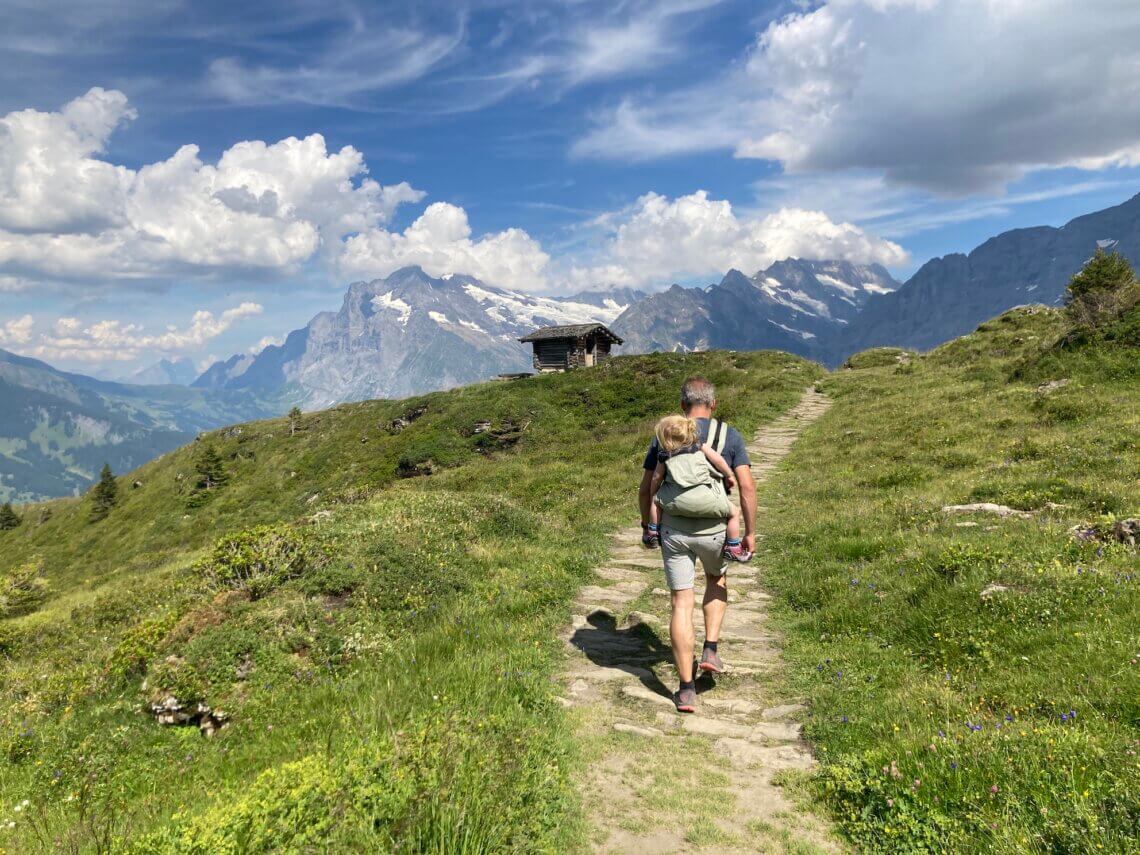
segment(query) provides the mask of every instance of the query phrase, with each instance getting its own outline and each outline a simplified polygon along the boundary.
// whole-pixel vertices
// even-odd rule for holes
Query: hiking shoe
[[[699,665],[700,671],[716,674],[721,674],[725,673],[725,667],[717,652],[713,651],[706,647],[702,652],[702,656]]]
[[[649,529],[648,526],[643,526],[643,532],[641,540],[645,547],[653,549],[658,548],[660,544],[660,539],[659,532]]]
[[[677,711],[681,713],[695,713],[696,693],[694,689],[683,689],[678,691],[673,694],[673,698]]]
[[[727,541],[722,551],[722,555],[730,560],[742,563],[746,563],[751,561],[753,557],[753,553],[748,550],[743,543],[733,545],[729,545]]]

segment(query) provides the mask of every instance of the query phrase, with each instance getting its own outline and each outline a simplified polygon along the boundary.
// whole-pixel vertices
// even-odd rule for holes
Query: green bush
[[[216,543],[209,557],[197,565],[197,570],[214,590],[231,589],[247,591],[252,599],[258,599],[284,582],[304,575],[306,571],[323,565],[327,557],[315,542],[311,532],[286,524],[271,526],[260,526],[222,537]]]
[[[0,576],[0,618],[16,617],[34,612],[46,601],[48,593],[48,584],[45,578],[42,561],[36,559]]]
[[[142,621],[125,632],[122,638],[111,654],[109,665],[110,673],[123,677],[135,675],[143,673],[149,660],[155,656],[163,641],[167,637],[177,621],[177,614],[171,613],[160,617]]]
[[[149,666],[147,670],[147,681],[151,695],[156,698],[172,695],[185,707],[205,699],[207,692],[207,681],[205,677],[195,665],[177,656],[169,656]]]
[[[1137,304],[1140,294],[1132,267],[1126,259],[1115,251],[1108,253],[1099,248],[1083,269],[1073,276],[1068,285],[1068,300],[1066,308],[1071,319],[1081,327],[1088,329],[1096,328],[1119,317],[1126,311]]]

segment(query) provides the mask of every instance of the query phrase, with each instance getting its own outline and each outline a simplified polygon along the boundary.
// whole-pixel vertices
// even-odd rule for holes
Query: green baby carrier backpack
[[[729,517],[731,508],[722,476],[706,458],[698,445],[691,450],[682,450],[665,460],[665,479],[658,491],[656,500],[658,505],[665,514],[681,517],[707,519],[723,519]],[[709,443],[716,452],[722,453],[726,439],[727,431],[719,420],[709,419]]]

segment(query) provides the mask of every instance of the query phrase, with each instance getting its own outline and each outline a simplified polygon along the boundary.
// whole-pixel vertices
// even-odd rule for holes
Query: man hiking
[[[724,518],[697,518],[672,515],[662,508],[659,523],[653,526],[653,483],[661,452],[655,437],[644,460],[644,469],[639,491],[639,501],[644,544],[661,548],[666,579],[671,595],[670,639],[680,684],[673,700],[679,712],[695,712],[696,693],[693,656],[695,633],[692,619],[696,562],[700,561],[706,577],[703,605],[705,637],[699,669],[716,674],[723,673],[724,667],[718,653],[718,641],[727,605],[727,590],[725,544],[726,522]],[[700,444],[708,443],[724,458],[735,477],[744,525],[743,547],[749,554],[755,550],[756,491],[747,451],[740,433],[713,418],[717,403],[714,385],[704,377],[694,376],[685,381],[681,390],[681,408],[684,415],[697,423]]]

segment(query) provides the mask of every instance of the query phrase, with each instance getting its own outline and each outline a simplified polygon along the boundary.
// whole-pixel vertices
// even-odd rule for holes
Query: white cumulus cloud
[[[463,208],[447,203],[438,202],[429,205],[422,215],[402,232],[374,229],[349,237],[341,260],[341,272],[350,277],[382,277],[403,266],[418,265],[431,275],[461,272],[502,287],[536,291],[547,287],[546,270],[550,258],[538,242],[521,229],[513,228],[474,239],[467,215]]]
[[[20,323],[26,322],[21,342],[21,351],[41,358],[75,360],[90,362],[132,361],[148,351],[167,355],[195,350],[228,330],[238,321],[261,314],[263,306],[252,302],[245,302],[218,315],[206,310],[196,311],[187,327],[168,326],[162,333],[147,333],[141,325],[112,319],[98,321],[86,326],[76,318],[62,317],[56,320],[49,331],[40,333],[33,344],[32,317],[25,317]]]
[[[1140,164],[1140,111],[1130,108],[1140,100],[1140,4],[1124,0],[829,0],[776,20],[759,33],[751,50],[713,81],[657,95],[650,101],[625,100],[573,147],[577,154],[602,157],[641,158],[720,148],[733,149],[739,156],[777,161],[791,174],[872,170],[891,181],[949,195],[997,191],[1034,169],[1073,166],[1089,169]]]
[[[284,341],[284,337],[274,336],[264,336],[255,344],[248,348],[249,353],[256,355],[269,346],[280,346]]]
[[[7,322],[0,326],[0,344],[13,345],[20,345],[25,344],[31,340],[34,318],[30,314]]]
[[[761,216],[739,216],[729,201],[713,199],[703,190],[673,199],[654,193],[645,194],[630,209],[602,219],[610,234],[596,265],[575,268],[570,276],[580,287],[599,284],[638,285],[666,284],[677,279],[718,274],[733,268],[752,274],[778,260],[793,257],[813,259],[840,259],[861,263],[902,264],[908,259],[902,248],[892,242],[880,239],[849,223],[834,223],[822,212],[787,207]]]
[[[140,278],[230,270],[289,272],[314,256],[323,246],[335,249],[345,235],[376,227],[388,220],[400,203],[420,201],[424,194],[405,183],[383,186],[368,176],[363,154],[350,146],[330,153],[321,134],[275,142],[242,141],[225,150],[215,165],[201,160],[197,146],[184,145],[169,158],[134,170],[99,159],[113,130],[135,115],[122,93],[95,88],[54,114],[25,109],[0,118],[0,273],[67,278]]]

